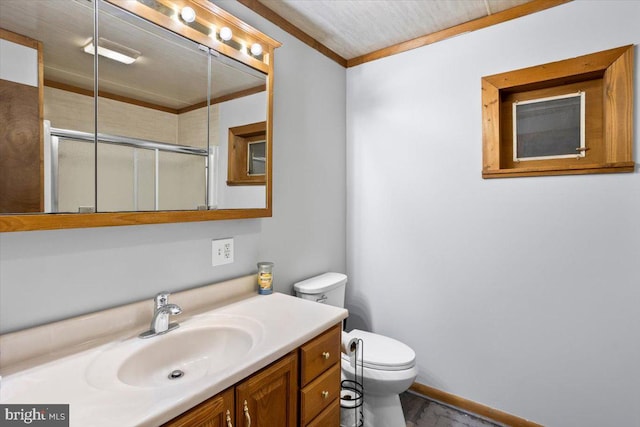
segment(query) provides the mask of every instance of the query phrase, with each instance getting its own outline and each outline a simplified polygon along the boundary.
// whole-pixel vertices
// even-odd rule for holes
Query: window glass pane
[[[249,154],[248,158],[249,160],[249,164],[248,175],[264,175],[266,162],[265,161],[266,157],[265,155],[266,143],[264,142],[249,143]]]
[[[515,104],[515,112],[514,119],[516,144],[515,159],[524,160],[530,158],[575,156],[581,153],[577,149],[581,147],[582,141],[581,111],[582,99],[581,94],[557,99],[553,99],[529,101]]]

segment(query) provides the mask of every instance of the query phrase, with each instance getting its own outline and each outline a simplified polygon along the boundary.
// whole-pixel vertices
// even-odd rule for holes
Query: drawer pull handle
[[[228,410],[227,409],[226,414],[227,427],[233,427],[232,422],[230,415],[230,411]]]
[[[328,360],[330,357],[330,353],[328,352],[323,352],[322,355],[323,359]]]
[[[244,402],[244,409],[243,409],[247,423],[246,421],[246,427],[251,427],[251,417],[250,417],[248,405],[246,399]]]
[[[322,391],[322,393],[321,394],[323,399],[327,399],[329,395],[329,392],[327,391]]]

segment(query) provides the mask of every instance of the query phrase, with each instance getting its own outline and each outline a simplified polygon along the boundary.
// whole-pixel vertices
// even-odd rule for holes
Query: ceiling
[[[384,49],[403,44],[411,40],[445,32],[438,40],[554,6],[570,0],[547,1],[543,0],[238,0],[335,60],[353,65],[363,62],[362,58]],[[482,25],[470,26],[460,24],[482,21]],[[461,25],[458,32],[446,30]],[[512,12],[502,13],[513,8]],[[421,45],[427,44],[437,40],[433,40]],[[404,46],[400,51],[408,49]],[[418,43],[413,43],[416,48]]]

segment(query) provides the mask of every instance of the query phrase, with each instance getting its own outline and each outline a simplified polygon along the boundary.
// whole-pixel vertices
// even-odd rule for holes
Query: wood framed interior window
[[[266,144],[266,121],[230,128],[229,127],[228,171],[227,184],[235,186],[244,185],[266,185],[267,155],[268,152]]]
[[[566,60],[490,76],[482,77],[483,127],[483,178],[627,172],[633,172],[635,165],[632,154],[633,132],[633,45],[630,45]]]

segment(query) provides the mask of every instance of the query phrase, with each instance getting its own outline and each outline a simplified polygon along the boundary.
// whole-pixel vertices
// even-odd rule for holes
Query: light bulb
[[[232,30],[228,27],[222,27],[219,34],[221,39],[225,41],[227,41],[231,40],[232,36]]]
[[[194,21],[196,17],[196,14],[193,8],[187,6],[181,9],[180,15],[185,22],[190,23]]]
[[[259,56],[261,53],[262,55],[263,50],[262,46],[258,43],[254,43],[253,45],[252,43],[250,50],[252,55],[257,56]]]

